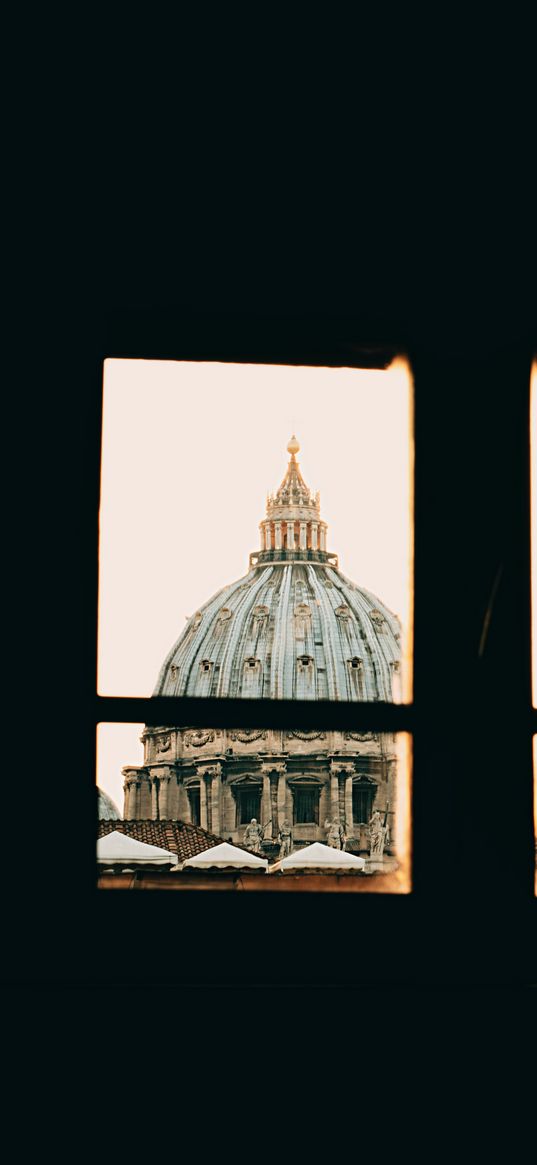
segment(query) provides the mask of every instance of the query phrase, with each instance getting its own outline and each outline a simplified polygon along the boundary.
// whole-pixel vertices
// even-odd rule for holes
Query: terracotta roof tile
[[[180,862],[184,861],[222,843],[225,839],[209,832],[200,827],[178,820],[161,821],[149,819],[137,820],[119,820],[98,820],[98,837],[101,838],[116,830],[143,843],[157,846],[177,854]],[[248,853],[253,852],[242,846],[238,846]]]

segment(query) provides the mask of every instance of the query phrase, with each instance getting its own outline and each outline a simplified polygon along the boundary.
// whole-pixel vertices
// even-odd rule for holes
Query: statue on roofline
[[[255,853],[259,853],[261,850],[261,843],[263,839],[263,831],[262,827],[255,818],[252,818],[245,831],[244,840],[245,846]]]
[[[292,841],[292,829],[290,824],[287,819],[284,819],[278,835],[280,843],[279,860],[283,859],[291,853]]]

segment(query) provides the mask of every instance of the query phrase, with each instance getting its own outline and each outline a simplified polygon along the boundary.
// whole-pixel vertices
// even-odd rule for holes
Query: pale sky
[[[409,627],[411,546],[410,487],[412,461],[410,377],[406,365],[398,360],[387,371],[109,359],[104,366],[102,477],[100,521],[99,694],[122,696],[151,696],[164,658],[185,626],[185,621],[219,589],[247,573],[249,552],[259,549],[259,522],[265,515],[266,494],[278,488],[290,459],[285,447],[293,431],[302,446],[297,458],[307,486],[320,493],[321,516],[328,524],[327,549],[338,553],[340,569],[351,580],[376,594],[402,621],[404,631]],[[123,810],[121,766],[142,763],[141,725],[102,725],[99,730],[98,781]]]

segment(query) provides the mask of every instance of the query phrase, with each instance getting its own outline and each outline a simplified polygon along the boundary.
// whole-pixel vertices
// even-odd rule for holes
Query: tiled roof
[[[102,838],[114,830],[121,832],[138,841],[163,848],[177,854],[180,862],[197,855],[212,847],[222,843],[225,839],[208,832],[202,828],[179,820],[160,821],[147,819],[149,820],[99,820],[98,825],[98,837]]]

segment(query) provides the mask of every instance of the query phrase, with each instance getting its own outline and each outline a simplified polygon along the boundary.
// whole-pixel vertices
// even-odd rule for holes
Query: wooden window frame
[[[107,982],[96,953],[106,948],[108,965],[136,966],[136,982],[151,979],[156,951],[144,948],[141,926],[150,915],[153,932],[166,934],[166,969],[159,976],[169,982],[384,985],[531,982],[534,978],[532,935],[536,919],[532,801],[532,734],[537,731],[537,715],[531,704],[530,661],[529,388],[532,348],[527,338],[488,350],[481,342],[445,354],[380,320],[376,333],[349,319],[261,319],[184,314],[177,318],[109,317],[91,357],[91,439],[84,451],[89,484],[84,500],[84,530],[92,534],[82,548],[82,563],[91,578],[94,617],[80,654],[88,676],[96,675],[98,509],[103,362],[106,357],[368,367],[380,367],[398,353],[407,354],[413,374],[415,401],[415,484],[414,697],[412,705],[258,701],[96,697],[89,682],[81,713],[83,792],[77,804],[87,806],[87,864],[65,891],[73,907],[86,912],[89,976]],[[301,895],[299,913],[296,894],[109,895],[95,889],[92,798],[95,778],[95,725],[103,721],[254,727],[293,727],[411,733],[413,742],[412,807],[412,892],[408,895]],[[345,938],[344,953],[320,946],[314,964],[308,957],[312,935],[331,925]],[[494,811],[509,771],[511,816],[501,832]],[[211,952],[225,946],[227,964],[216,966]],[[363,957],[365,934],[368,949],[382,954],[372,961]],[[278,959],[266,937],[278,933]]]

